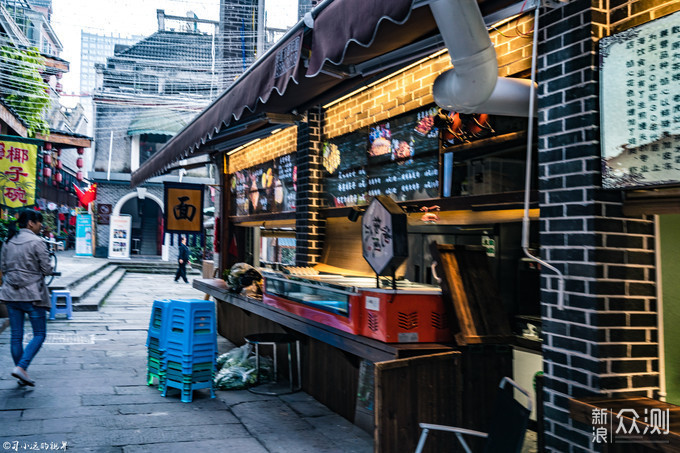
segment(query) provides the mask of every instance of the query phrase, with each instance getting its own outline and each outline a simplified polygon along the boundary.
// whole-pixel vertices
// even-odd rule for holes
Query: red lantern
[[[56,152],[57,157],[60,157],[61,155],[62,150],[60,148],[56,148],[55,152]]]
[[[57,169],[62,170],[63,168],[63,164],[61,160],[57,160],[56,163],[56,165]]]
[[[43,159],[45,165],[51,165],[52,161],[52,158],[51,154],[44,154]]]
[[[58,173],[55,173],[55,179],[56,183],[61,183],[62,181],[62,174],[60,172],[56,172]]]
[[[58,183],[57,183],[56,179],[53,179],[52,181],[52,185],[55,186],[57,186]]]
[[[76,178],[79,182],[83,180],[84,178],[83,173],[82,171],[78,171],[76,174]]]
[[[84,159],[80,157],[76,159],[76,164],[78,168],[82,168],[84,164]]]
[[[51,176],[51,168],[47,167],[43,168],[43,174],[45,178],[50,178]]]
[[[84,153],[84,148],[80,147],[77,148],[77,152],[79,155],[83,155]]]
[[[44,149],[49,151],[50,150],[52,149],[52,144],[50,143],[45,143],[44,145]]]

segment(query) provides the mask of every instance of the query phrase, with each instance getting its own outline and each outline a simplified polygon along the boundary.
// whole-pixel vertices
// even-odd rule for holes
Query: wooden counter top
[[[259,300],[230,292],[222,279],[193,279],[193,287],[212,296],[221,303],[229,303],[251,313],[258,315],[301,333],[372,362],[377,362],[412,356],[456,350],[453,345],[433,343],[385,343],[368,338],[351,334],[310,320],[265,304]]]
[[[675,405],[644,397],[615,398],[598,396],[570,399],[569,405],[571,418],[587,425],[606,428],[609,436],[607,444],[613,447],[617,445],[623,446],[630,443],[649,446],[650,451],[656,451],[680,453],[680,406]],[[663,412],[663,418],[668,410],[669,419],[658,419],[666,423],[652,423],[652,409],[657,409]],[[594,424],[594,412],[603,410],[606,414],[606,423]],[[635,432],[632,428],[633,421],[637,426],[639,432]],[[652,433],[654,426],[658,427],[657,432]],[[619,425],[623,422],[623,429],[619,431]]]

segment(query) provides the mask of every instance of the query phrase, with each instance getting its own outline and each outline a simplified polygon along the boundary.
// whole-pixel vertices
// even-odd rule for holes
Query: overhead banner
[[[38,156],[37,145],[13,141],[0,140],[0,205],[12,208],[19,208],[35,204],[36,163]]]
[[[204,186],[195,184],[165,183],[165,192],[164,201],[165,205],[164,216],[165,232],[170,233],[193,235],[199,235],[202,233],[203,221],[203,200]]]
[[[122,215],[120,216],[110,216],[109,250],[108,257],[116,259],[130,259],[130,245],[131,225],[132,215]]]
[[[76,222],[76,236],[75,251],[77,256],[92,256],[93,252],[92,223],[92,216],[89,214],[78,214]]]

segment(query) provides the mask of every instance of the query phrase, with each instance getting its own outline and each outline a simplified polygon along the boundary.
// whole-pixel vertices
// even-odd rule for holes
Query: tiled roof
[[[158,31],[152,35],[114,55],[110,60],[114,60],[118,58],[128,58],[154,60],[158,61],[197,62],[201,62],[207,64],[211,61],[213,40],[211,35],[184,32],[164,31]]]

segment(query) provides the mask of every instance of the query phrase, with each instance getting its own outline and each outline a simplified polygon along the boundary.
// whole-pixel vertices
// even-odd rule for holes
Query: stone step
[[[110,263],[104,262],[99,262],[92,265],[88,265],[89,268],[87,272],[76,275],[67,275],[56,277],[49,286],[49,290],[60,290],[73,288],[100,271]],[[57,271],[60,271],[59,264],[57,262]]]
[[[85,297],[96,288],[118,269],[118,266],[114,265],[108,265],[99,269],[98,272],[81,281],[75,286],[70,287],[73,303],[77,303],[77,301]]]
[[[73,311],[97,311],[101,305],[105,302],[106,298],[114,289],[122,279],[126,273],[126,269],[118,268],[116,267],[115,271],[108,275],[108,277],[104,280],[92,291],[88,293],[86,297],[73,304]]]

